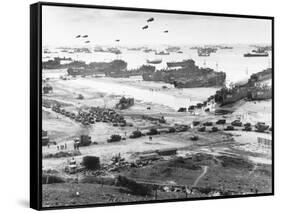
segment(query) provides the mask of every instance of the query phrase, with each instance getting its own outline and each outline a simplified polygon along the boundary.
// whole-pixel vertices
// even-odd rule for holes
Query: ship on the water
[[[187,60],[183,60],[178,62],[168,62],[166,63],[168,68],[177,67],[183,67],[188,66],[190,62],[189,62],[188,58]]]
[[[252,53],[248,53],[244,54],[244,57],[267,57],[270,55],[266,52],[261,53],[257,52],[250,52]]]
[[[92,53],[90,49],[88,48],[82,47],[84,48],[75,48],[73,49],[74,53]]]
[[[195,65],[195,60],[189,59],[182,62],[184,66],[180,68],[176,69],[166,69],[154,71],[144,72],[142,76],[144,81],[160,81],[172,84],[177,88],[185,88],[202,87],[223,86],[225,82],[226,74],[223,72],[216,72],[212,69],[208,68],[202,68]]]
[[[198,49],[197,48],[197,52],[198,56],[202,57],[206,57],[210,56],[210,52],[206,49],[202,48]]]
[[[209,46],[206,47],[206,46],[202,48],[198,48],[197,50],[198,56],[205,57],[211,56],[210,55],[211,53],[215,53],[218,49],[217,47]]]
[[[165,49],[167,50],[165,51],[170,52],[176,52],[180,51],[180,47],[175,46],[171,46]]]
[[[127,67],[127,63],[125,61],[121,60],[113,60],[115,61],[107,62],[93,62],[85,66],[82,67],[76,66],[69,67],[67,71],[69,75],[73,76],[77,76],[79,75],[83,76],[96,74],[100,74],[102,73],[107,75],[108,74],[112,72],[116,73],[125,72]]]
[[[214,72],[212,73],[207,74],[203,77],[200,77],[187,79],[183,79],[175,80],[173,83],[176,89],[177,88],[186,88],[205,87],[219,87],[224,85],[225,81],[225,77],[226,77],[225,73],[221,72]]]
[[[117,54],[117,55],[122,53],[121,50],[120,50],[117,48],[111,47],[113,48],[108,48],[107,51],[108,52],[115,54]]]
[[[154,72],[155,70],[155,66],[147,65],[143,65],[135,69],[132,69],[128,70],[127,67],[127,62],[126,62],[122,60],[113,60],[115,61],[107,62],[93,62],[87,65],[81,67],[77,66],[75,66],[71,67],[67,69],[68,75],[75,76],[82,76],[93,75],[102,74],[109,77],[118,78],[127,78],[131,76],[136,76],[141,75],[146,72]]]
[[[145,61],[149,64],[158,64],[162,63],[162,59],[155,59],[153,60],[147,60]]]
[[[85,62],[83,61],[71,61],[71,58],[67,58],[63,57],[64,58],[56,57],[53,59],[51,59],[47,61],[43,62],[42,63],[42,68],[45,69],[64,69],[74,67],[83,67],[83,68],[87,66]],[[69,61],[69,63],[60,63],[63,61]]]
[[[110,53],[117,54],[117,55],[122,53],[121,50],[117,49],[119,48],[111,47],[107,48],[103,48],[99,46],[97,46],[94,48],[94,52],[99,52]]]
[[[96,46],[94,49],[94,52],[106,52],[106,50],[105,50],[101,47],[100,46]]]
[[[141,51],[142,49],[142,47],[134,47],[130,48],[127,48],[128,51]]]
[[[148,72],[154,72],[156,68],[154,67],[156,66],[148,65],[143,65],[135,69],[132,69],[119,72],[107,72],[105,75],[109,77],[116,78],[128,78],[132,76],[141,76],[143,73]]]
[[[142,51],[146,53],[152,52],[155,52],[155,50],[150,48],[146,48]]]
[[[268,57],[269,55],[267,51],[264,50],[266,49],[258,48],[256,49],[255,49],[248,53],[244,54],[244,57]]]
[[[234,103],[245,98],[249,99],[250,100],[263,100],[272,98],[272,90],[271,86],[265,85],[262,84],[262,82],[272,79],[272,70],[273,69],[269,68],[267,69],[262,71],[251,75],[251,76],[247,83],[240,85],[235,85],[229,88],[224,87],[216,92],[215,97],[215,102],[221,105],[221,106]]]
[[[169,52],[161,51],[159,52],[155,52],[155,55],[170,55],[170,53]]]
[[[218,48],[221,49],[233,49],[233,47],[231,46],[223,46],[219,45]]]

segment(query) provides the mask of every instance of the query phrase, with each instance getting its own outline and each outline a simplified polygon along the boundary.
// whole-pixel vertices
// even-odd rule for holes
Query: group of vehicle
[[[86,126],[87,126],[91,124],[96,124],[94,123],[99,122],[112,123],[114,127],[115,126],[126,126],[126,121],[123,116],[119,114],[115,111],[112,109],[106,109],[97,107],[93,107],[88,111],[79,111],[77,114],[73,112],[67,111],[66,109],[62,108],[59,106],[54,106],[53,105],[52,110],[80,123],[81,123]]]
[[[263,122],[259,122],[257,123],[253,126],[252,124],[248,122],[244,124],[239,120],[234,120],[228,125],[224,128],[221,130],[228,131],[238,130],[234,127],[243,127],[242,130],[243,131],[252,131],[254,126],[256,132],[261,132],[270,131],[272,130],[271,127],[270,127]],[[219,128],[217,126],[213,126],[214,124],[213,122],[209,121],[201,123],[200,121],[193,121],[193,126],[199,126],[198,131],[203,132],[207,131],[206,130],[206,127],[211,126],[212,126],[210,132],[215,132],[219,131]],[[220,119],[216,121],[215,124],[220,125],[226,125],[226,119]]]

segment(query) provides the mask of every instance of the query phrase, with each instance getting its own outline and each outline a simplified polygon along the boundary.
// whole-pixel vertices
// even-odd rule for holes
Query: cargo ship
[[[53,59],[51,59],[47,61],[43,62],[42,63],[42,68],[45,69],[64,69],[72,67],[85,67],[87,66],[85,62],[83,61],[72,61],[69,63],[61,63],[61,61],[69,61],[72,59],[70,58],[62,58],[56,57]]]
[[[166,63],[168,68],[177,67],[184,67],[189,65],[189,60],[182,60],[184,61],[174,62],[168,62]]]
[[[156,66],[148,65],[143,65],[138,68],[134,69],[132,69],[120,72],[110,72],[106,73],[106,76],[116,78],[128,78],[132,76],[140,76],[145,72],[154,72],[156,68],[154,67]]]
[[[184,79],[175,80],[173,83],[176,89],[177,88],[186,88],[205,87],[215,87],[224,85],[225,81],[225,77],[226,77],[225,73],[211,73],[213,74],[208,74],[203,77],[187,79],[188,80]]]
[[[200,87],[223,86],[225,82],[226,74],[223,72],[216,72],[212,69],[208,68],[200,68],[195,65],[195,61],[191,59],[183,61],[183,67],[176,69],[165,69],[161,70],[144,72],[142,76],[144,81],[161,81],[167,83],[173,84],[177,88],[185,88]],[[177,65],[179,64],[174,64]]]
[[[106,76],[116,78],[128,78],[132,76],[139,76],[143,74],[144,72],[151,71],[155,71],[155,67],[150,65],[142,65],[142,66],[136,69],[125,70],[120,72],[110,72],[106,73]]]
[[[169,52],[176,52],[180,51],[180,47],[174,46],[173,46],[166,48],[166,51]]]
[[[273,69],[269,68],[267,69],[257,73],[253,74],[248,81],[248,82],[242,85],[235,85],[234,87],[228,88],[223,88],[217,91],[215,95],[215,102],[221,105],[221,106],[234,103],[245,98],[249,99],[250,100],[264,100],[272,98],[272,88],[269,86],[263,85],[262,87],[261,84],[262,82],[267,80],[272,79],[272,70]]]
[[[245,99],[252,100],[262,100],[271,99],[272,97],[272,88],[270,87],[264,87],[254,86],[244,85],[242,86],[236,86],[232,88],[224,88],[216,92],[215,98],[215,102],[223,106],[228,104],[232,104],[238,101],[247,98]]]
[[[261,52],[263,53],[257,52],[250,52],[252,53],[248,53],[244,54],[244,57],[267,57],[270,55],[266,52]]]
[[[73,76],[77,76],[79,75],[83,76],[97,74],[103,73],[107,75],[107,74],[112,73],[118,73],[126,71],[127,65],[127,64],[125,61],[121,60],[113,60],[115,61],[107,62],[93,62],[88,65],[82,67],[76,66],[69,67],[67,71],[69,75]]]
[[[244,57],[265,57],[269,56],[268,52],[265,51],[265,49],[259,48],[253,50],[249,53],[244,54]]]

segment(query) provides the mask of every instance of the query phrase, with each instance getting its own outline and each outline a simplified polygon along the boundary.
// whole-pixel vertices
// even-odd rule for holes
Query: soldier
[[[76,165],[76,161],[73,156],[71,160],[70,161],[71,166],[72,165]]]
[[[74,142],[73,145],[74,150],[76,150],[76,142]]]
[[[79,143],[76,144],[77,148],[76,146],[77,150],[79,150]]]

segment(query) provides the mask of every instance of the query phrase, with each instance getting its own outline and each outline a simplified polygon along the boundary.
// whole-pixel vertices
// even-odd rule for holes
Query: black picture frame
[[[30,207],[37,210],[62,209],[66,209],[92,207],[106,206],[127,205],[154,203],[173,202],[199,200],[221,199],[232,198],[266,196],[270,196],[274,195],[274,116],[274,17],[268,16],[247,15],[216,13],[204,12],[184,11],[157,9],[138,8],[92,5],[61,3],[49,2],[40,2],[30,5]],[[220,17],[234,17],[241,18],[264,19],[271,21],[272,37],[272,90],[273,95],[272,100],[272,176],[272,192],[268,193],[253,195],[249,194],[245,195],[236,195],[228,196],[195,198],[148,201],[115,203],[82,205],[70,206],[48,207],[42,207],[42,145],[41,135],[42,125],[42,60],[42,6],[72,7],[81,8],[106,9],[117,10],[148,12],[165,13],[195,15],[202,15]]]

